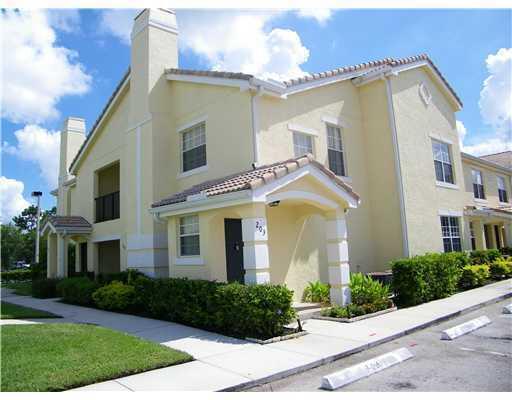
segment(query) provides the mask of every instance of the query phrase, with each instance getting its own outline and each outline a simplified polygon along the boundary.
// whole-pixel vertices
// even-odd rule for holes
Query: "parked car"
[[[14,264],[13,268],[16,269],[25,269],[30,268],[30,264],[29,264],[24,261],[18,261]]]

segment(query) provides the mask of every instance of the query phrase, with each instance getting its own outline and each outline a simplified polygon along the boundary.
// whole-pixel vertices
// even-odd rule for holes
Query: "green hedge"
[[[36,279],[32,281],[32,296],[38,298],[53,298],[58,297],[57,288],[56,290],[57,285],[62,279]]]
[[[89,305],[93,304],[92,294],[101,286],[98,283],[86,277],[72,277],[63,279],[57,284],[57,293],[61,296],[63,301],[71,304],[84,305]]]
[[[495,260],[490,266],[490,274],[492,279],[495,280],[505,279],[511,277],[512,277],[512,260]]]
[[[117,311],[130,310],[135,303],[136,297],[135,288],[132,286],[119,281],[114,281],[109,284],[98,289],[92,294],[93,301],[99,308],[109,310]]]
[[[467,261],[467,256],[463,253],[454,253],[427,254],[406,259],[400,259],[392,262],[391,266],[393,274],[393,281],[392,285],[395,296],[395,303],[401,306],[411,306],[437,299],[447,297],[455,293],[458,287],[458,282],[462,272],[462,269]]]
[[[469,289],[480,286],[484,285],[486,281],[490,278],[490,270],[488,265],[482,264],[484,265],[468,265],[463,268],[461,277],[459,282],[459,286],[463,289]]]
[[[491,249],[487,250],[475,250],[470,252],[469,255],[470,260],[469,264],[474,265],[482,265],[486,264],[489,265],[493,262],[501,257],[500,251],[496,249]]]
[[[254,337],[264,339],[281,335],[284,331],[284,326],[294,318],[295,313],[292,307],[292,300],[293,292],[284,286],[267,284],[261,285],[243,285],[236,283],[229,284],[202,280],[189,280],[185,278],[155,279],[140,277],[133,282],[136,293],[135,305],[139,309],[153,317],[185,324],[238,337]]]
[[[26,281],[31,280],[32,276],[31,270],[29,269],[26,269],[22,270],[18,270],[6,271],[0,272],[0,277],[2,282],[9,282]]]

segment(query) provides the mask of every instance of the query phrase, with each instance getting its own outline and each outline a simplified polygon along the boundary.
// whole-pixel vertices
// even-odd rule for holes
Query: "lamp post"
[[[42,192],[40,191],[33,191],[31,195],[37,199],[37,203],[36,224],[36,234],[35,255],[35,263],[38,264],[39,262],[39,254],[40,222],[40,197],[42,196]]]

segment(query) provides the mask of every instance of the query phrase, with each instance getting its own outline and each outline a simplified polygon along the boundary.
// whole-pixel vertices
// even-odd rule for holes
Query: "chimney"
[[[71,177],[69,173],[69,169],[70,165],[86,138],[85,133],[85,119],[74,117],[70,117],[65,120],[61,131],[60,152],[59,179],[59,186]]]
[[[178,68],[178,30],[175,12],[169,9],[145,9],[135,17],[131,35],[131,61],[130,84],[130,96],[132,100],[132,109],[131,116],[136,124],[150,115],[152,98],[158,97],[155,93],[160,91],[168,85],[158,84],[165,81],[165,68]]]

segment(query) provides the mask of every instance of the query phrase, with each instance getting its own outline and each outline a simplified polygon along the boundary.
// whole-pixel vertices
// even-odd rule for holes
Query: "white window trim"
[[[444,239],[448,239],[447,238],[451,240],[452,248],[453,246],[453,240],[454,238],[458,238],[460,242],[461,247],[461,251],[463,247],[463,237],[461,229],[461,216],[456,215],[440,214],[439,218],[440,218],[439,220],[441,224],[441,239],[443,247],[443,252],[444,250]],[[450,235],[448,236],[444,236],[443,231],[443,226],[441,222],[441,216],[442,217],[453,217],[457,218],[457,223],[459,236],[452,236],[451,231],[451,225],[449,225]]]
[[[333,125],[340,128],[346,128],[349,126],[348,123],[341,119],[334,117],[328,116],[324,116],[321,118],[322,122],[323,122],[327,124]]]
[[[177,179],[181,179],[197,174],[202,173],[208,170],[208,164],[207,164],[200,167],[195,168],[191,170],[189,170],[185,172],[181,172],[177,174]]]
[[[204,260],[202,257],[198,256],[179,256],[181,257],[176,257],[175,260],[174,265],[179,266],[186,266],[205,265]]]
[[[441,142],[448,145],[453,145],[453,141],[449,139],[441,137],[441,136],[431,133],[429,135],[430,138],[439,142]],[[451,154],[451,151],[450,152]]]
[[[457,211],[444,209],[440,209],[438,210],[438,214],[441,218],[441,216],[454,217],[463,217],[463,212],[461,211]]]
[[[201,117],[182,126],[177,131],[179,136],[180,150],[180,163],[179,168],[180,172],[177,175],[177,179],[180,179],[206,171],[208,168],[208,157],[206,157],[206,164],[196,168],[187,171],[183,171],[183,144],[182,135],[184,131],[197,125],[204,123],[205,125],[205,147],[206,145],[206,117]]]
[[[313,129],[301,126],[296,124],[290,123],[288,123],[287,126],[288,130],[292,132],[296,132],[312,136],[319,136],[318,131],[317,131]]]
[[[201,258],[201,249],[199,245],[199,254],[189,255],[181,255],[181,238],[187,236],[199,236],[199,244],[201,243],[200,226],[200,219],[198,214],[189,214],[187,215],[182,215],[177,218],[177,251],[178,257],[176,257],[176,260],[180,259],[182,262],[187,262],[183,260],[190,260],[197,259]],[[198,220],[198,232],[193,234],[181,234],[181,219],[190,216],[197,216]],[[184,265],[194,265],[192,264],[181,264]]]
[[[436,180],[436,186],[449,189],[455,190],[459,190],[459,186],[458,185],[445,182],[439,181]]]
[[[432,154],[432,159],[434,163],[434,176],[436,184],[440,183],[443,184],[458,186],[457,185],[456,183],[458,179],[456,173],[454,164],[453,149],[453,143],[449,141],[445,140],[441,140],[431,135],[430,135],[432,142],[431,140],[431,146],[433,145],[432,141],[436,141],[446,145],[448,146],[448,153],[450,160],[450,165],[452,169],[452,174],[454,183],[452,184],[448,182],[440,181],[437,180],[437,177],[435,167],[435,161],[438,161],[444,163],[444,162],[440,160],[436,160],[434,154]],[[443,170],[443,176],[444,174],[444,168]]]
[[[181,135],[182,131],[186,130],[194,126],[204,122],[206,124],[208,118],[206,114],[196,118],[188,122],[181,125],[176,128],[177,133]]]
[[[295,152],[295,144],[293,138],[293,134],[295,133],[299,134],[303,134],[311,137],[312,149],[312,153],[315,158],[316,156],[316,146],[315,137],[314,135],[310,135],[304,132],[300,131],[292,131],[292,139],[293,153],[294,157],[296,157]]]
[[[473,193],[473,197],[474,201],[479,203],[486,204],[488,203],[486,190],[484,180],[484,175],[482,171],[482,170],[471,168],[471,180],[472,184],[471,186]],[[479,198],[475,197],[474,189],[473,185],[476,184],[483,186],[483,190],[484,198]],[[474,182],[474,176],[473,172],[479,173],[481,181],[481,184]]]
[[[327,148],[327,154],[329,149],[328,142],[328,125],[332,126],[339,129],[341,142],[342,147],[343,163],[344,170],[346,175],[335,175],[340,178],[341,178],[348,183],[352,183],[352,178],[348,174],[348,162],[346,155],[347,155],[346,146],[346,142],[344,132],[344,126],[335,124],[325,120],[326,119],[322,118],[322,119],[325,124],[325,129]]]
[[[474,202],[484,204],[488,204],[488,200],[486,199],[482,199],[473,197]]]

